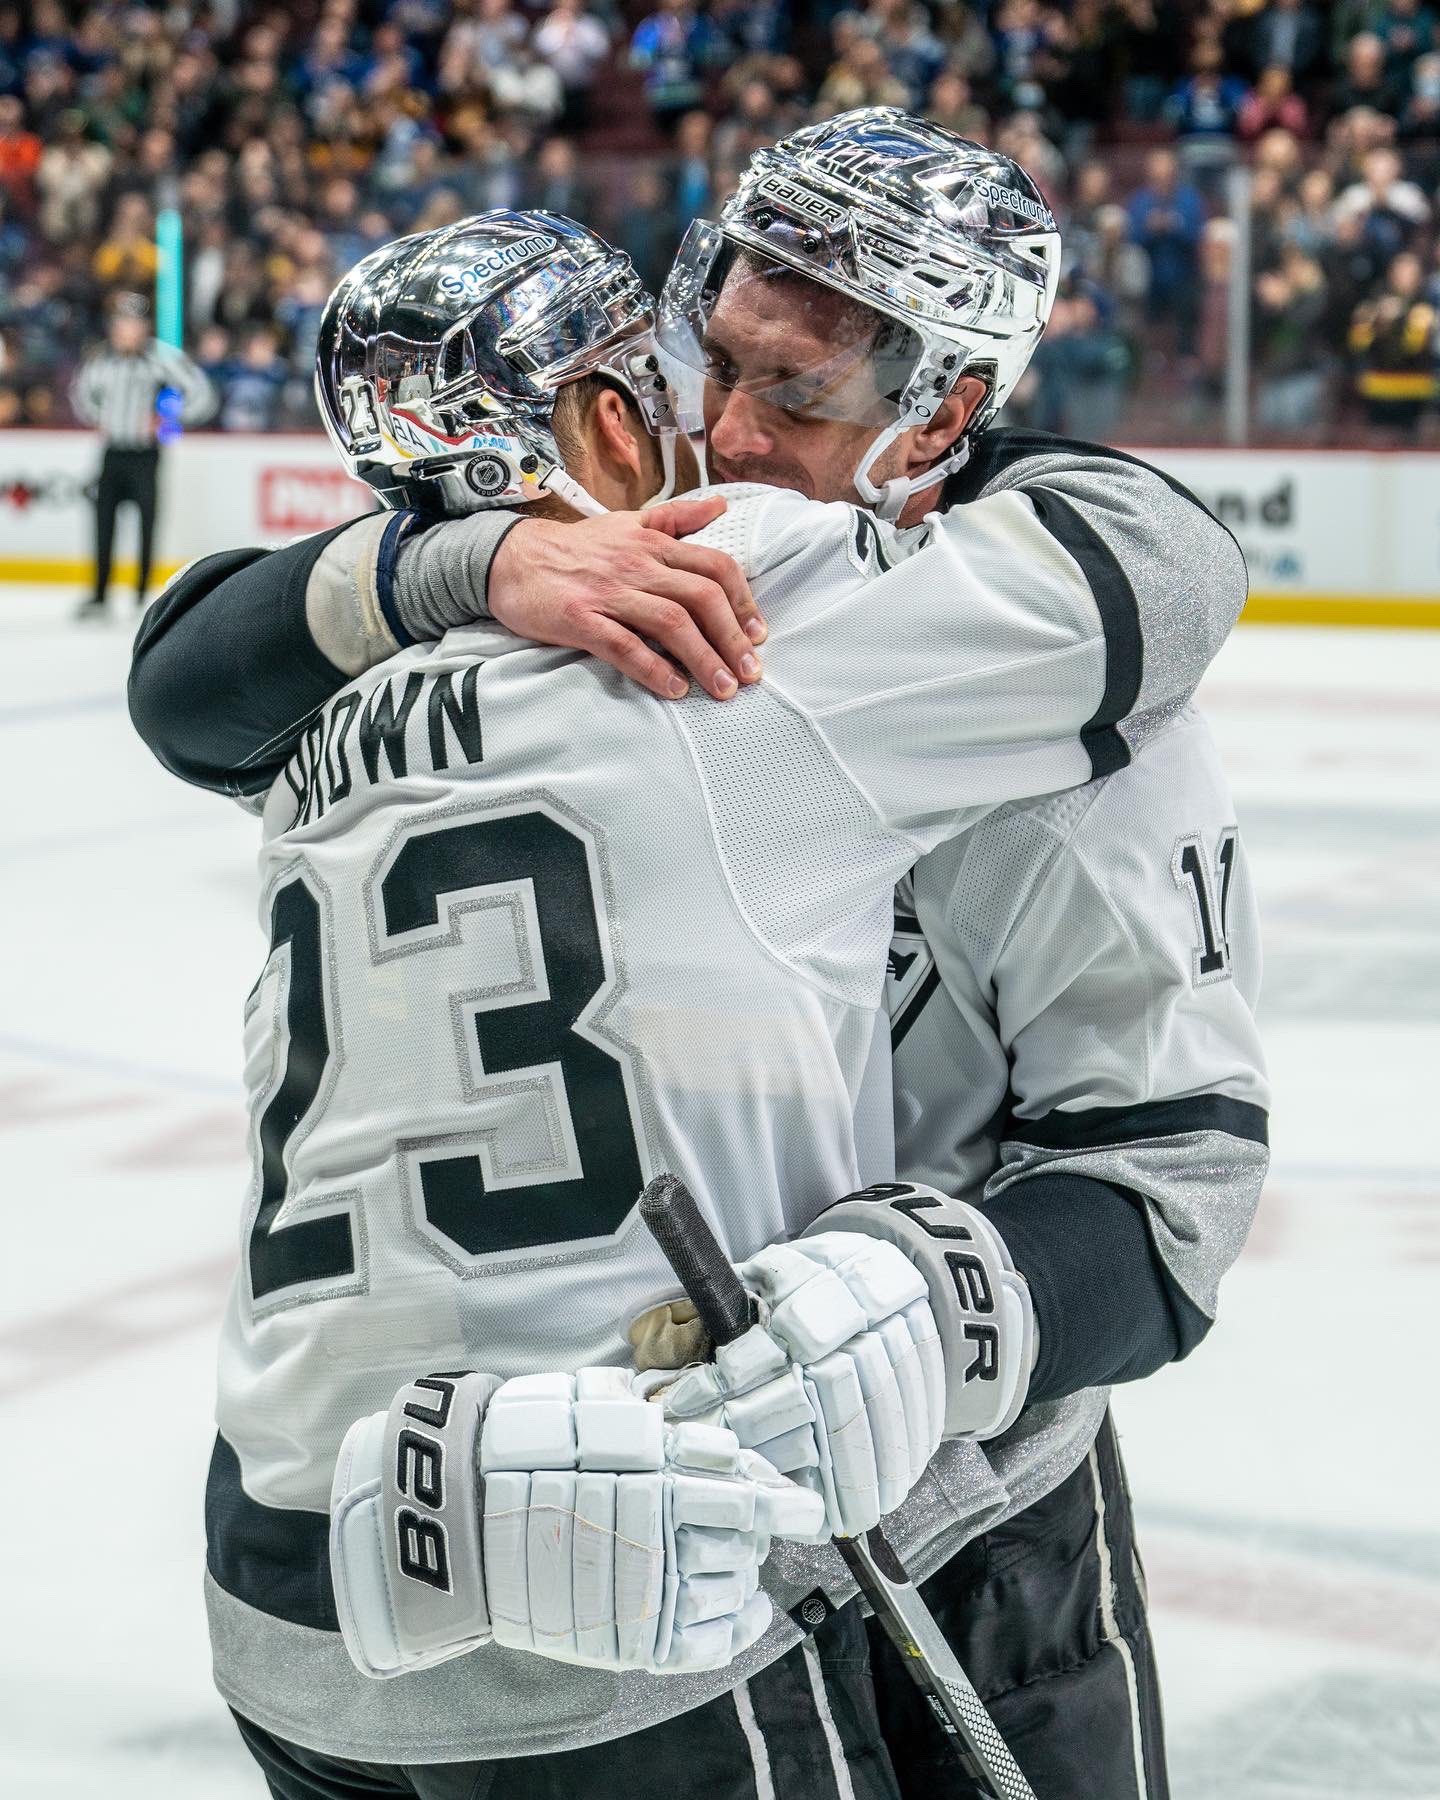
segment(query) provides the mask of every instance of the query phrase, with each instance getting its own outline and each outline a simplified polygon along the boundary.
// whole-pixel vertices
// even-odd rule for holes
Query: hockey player
[[[1004,1238],[1024,1242],[1018,1264],[1043,1302],[1030,1405],[980,1465],[948,1446],[901,1513],[916,1511],[921,1570],[945,1564],[929,1586],[1041,1793],[1163,1792],[1154,1679],[1128,1535],[1128,1509],[1097,1383],[1140,1375],[1194,1343],[1213,1308],[1213,1281],[1238,1246],[1263,1166],[1263,1093],[1246,1006],[1254,989],[1253,920],[1228,806],[1200,727],[1179,708],[1209,650],[1156,640],[1169,601],[1229,618],[1237,606],[1234,547],[1200,509],[1140,464],[993,431],[980,439],[946,532],[1000,498],[1034,511],[1090,580],[1093,602],[1113,627],[1107,697],[1089,735],[1097,781],[1063,803],[1002,811],[959,847],[921,862],[915,893],[941,957],[912,935],[894,951],[903,1165],[978,1200],[989,1179]],[[366,616],[343,586],[375,562],[375,525],[348,534],[371,534],[337,584],[334,557],[343,540],[273,557],[195,570],[153,617],[135,672],[137,715],[172,763],[256,789],[274,758],[262,741],[305,711],[305,672],[317,669],[307,621]],[[890,1745],[885,1770],[849,1724],[866,1713],[868,1676],[842,1672],[854,1627],[847,1610],[821,1632],[843,1652],[813,1692],[817,1708],[841,1693],[851,1767],[833,1780],[923,1783],[938,1751],[882,1654],[873,1659]],[[898,164],[939,154],[930,128],[836,121],[853,194],[894,202]],[[247,677],[207,737],[169,712],[174,670],[236,677],[242,636],[282,648],[304,648],[278,680]],[[1177,716],[1134,754],[1119,728],[1137,687],[1138,658],[1119,655],[1126,633]],[[1039,205],[1019,174],[987,158],[977,173],[990,189]],[[1013,557],[1012,596],[1023,607],[1045,562]],[[424,590],[406,582],[406,550],[385,599],[392,613]],[[231,664],[223,640],[194,655],[201,620],[236,634]],[[818,182],[821,159],[811,138],[785,168]],[[1099,853],[1125,820],[1125,864],[1112,875]],[[940,221],[976,255],[987,235],[973,212],[967,226]],[[779,432],[793,419],[767,396],[734,387],[735,402],[771,408]],[[798,1734],[815,1714],[794,1704],[774,1725]],[[701,1743],[716,1714],[687,1714],[690,1743]],[[809,472],[803,445],[791,459],[816,492],[827,471]],[[508,542],[560,529],[537,521],[514,527]],[[955,1555],[989,1513],[1002,1522]],[[455,531],[444,525],[416,540],[417,551]],[[990,368],[985,393],[1002,399],[1005,382]],[[1006,1107],[1007,1058],[1015,1063],[1013,1106]],[[923,1066],[911,1054],[928,1033],[933,1047]],[[1128,583],[1110,546],[1130,553]]]

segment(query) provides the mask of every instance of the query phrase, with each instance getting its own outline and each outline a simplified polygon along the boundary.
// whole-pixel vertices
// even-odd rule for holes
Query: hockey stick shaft
[[[861,1539],[838,1538],[834,1541],[868,1603],[897,1650],[968,1773],[992,1800],[1035,1800],[1035,1796],[930,1611],[878,1527]],[[668,1174],[654,1178],[640,1199],[640,1215],[695,1307],[702,1324],[716,1346],[732,1341],[754,1322],[755,1306],[687,1187],[679,1178]]]

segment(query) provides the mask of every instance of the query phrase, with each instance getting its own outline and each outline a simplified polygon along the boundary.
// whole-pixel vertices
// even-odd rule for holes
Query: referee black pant
[[[131,503],[138,508],[140,521],[137,596],[143,598],[149,584],[158,497],[158,446],[139,447],[108,446],[104,452],[96,495],[96,571],[94,599],[103,603],[110,581],[116,515],[120,504]]]
[[[286,1743],[237,1715],[239,1727],[277,1800],[360,1800],[366,1796],[408,1796],[415,1800],[636,1800],[636,1796],[694,1794],[708,1800],[973,1800],[977,1790],[960,1772],[941,1731],[883,1632],[852,1603],[822,1623],[814,1636],[728,1694],[681,1716],[615,1740],[568,1752],[466,1764],[382,1765],[343,1761]],[[1040,1800],[1167,1800],[1161,1710],[1128,1494],[1113,1428],[1108,1416],[1088,1457],[1054,1492],[967,1546],[921,1589]]]

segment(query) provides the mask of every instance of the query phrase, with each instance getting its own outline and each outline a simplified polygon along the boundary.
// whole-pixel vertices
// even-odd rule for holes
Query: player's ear
[[[592,436],[598,454],[621,476],[639,477],[643,471],[643,451],[635,435],[637,426],[623,397],[616,389],[604,385],[597,396],[592,413]]]
[[[914,428],[910,438],[910,473],[928,467],[950,450],[963,433],[986,394],[985,384],[976,376],[962,376],[930,420]]]

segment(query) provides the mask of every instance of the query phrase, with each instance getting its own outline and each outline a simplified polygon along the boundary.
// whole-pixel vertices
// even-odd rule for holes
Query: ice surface
[[[1121,1394],[1115,1403],[1138,1509],[1166,1696],[1176,1800],[1433,1800],[1440,1795],[1440,1576],[1435,1321],[1440,1295],[1440,1160],[1435,1147],[1440,1031],[1440,635],[1250,629],[1236,635],[1204,694],[1235,785],[1267,922],[1266,1033],[1276,1086],[1274,1173],[1251,1245],[1223,1291],[1220,1325],[1189,1361]],[[241,1007],[265,953],[252,902],[253,821],[226,802],[188,791],[157,767],[130,731],[122,697],[129,633],[74,628],[56,590],[0,590],[0,745],[6,784],[0,1025],[0,1140],[6,1148],[0,1295],[0,1791],[37,1800],[241,1800],[264,1792],[211,1688],[200,1590],[203,1476],[211,1439],[212,1339],[237,1240],[243,1165],[238,1083]]]

